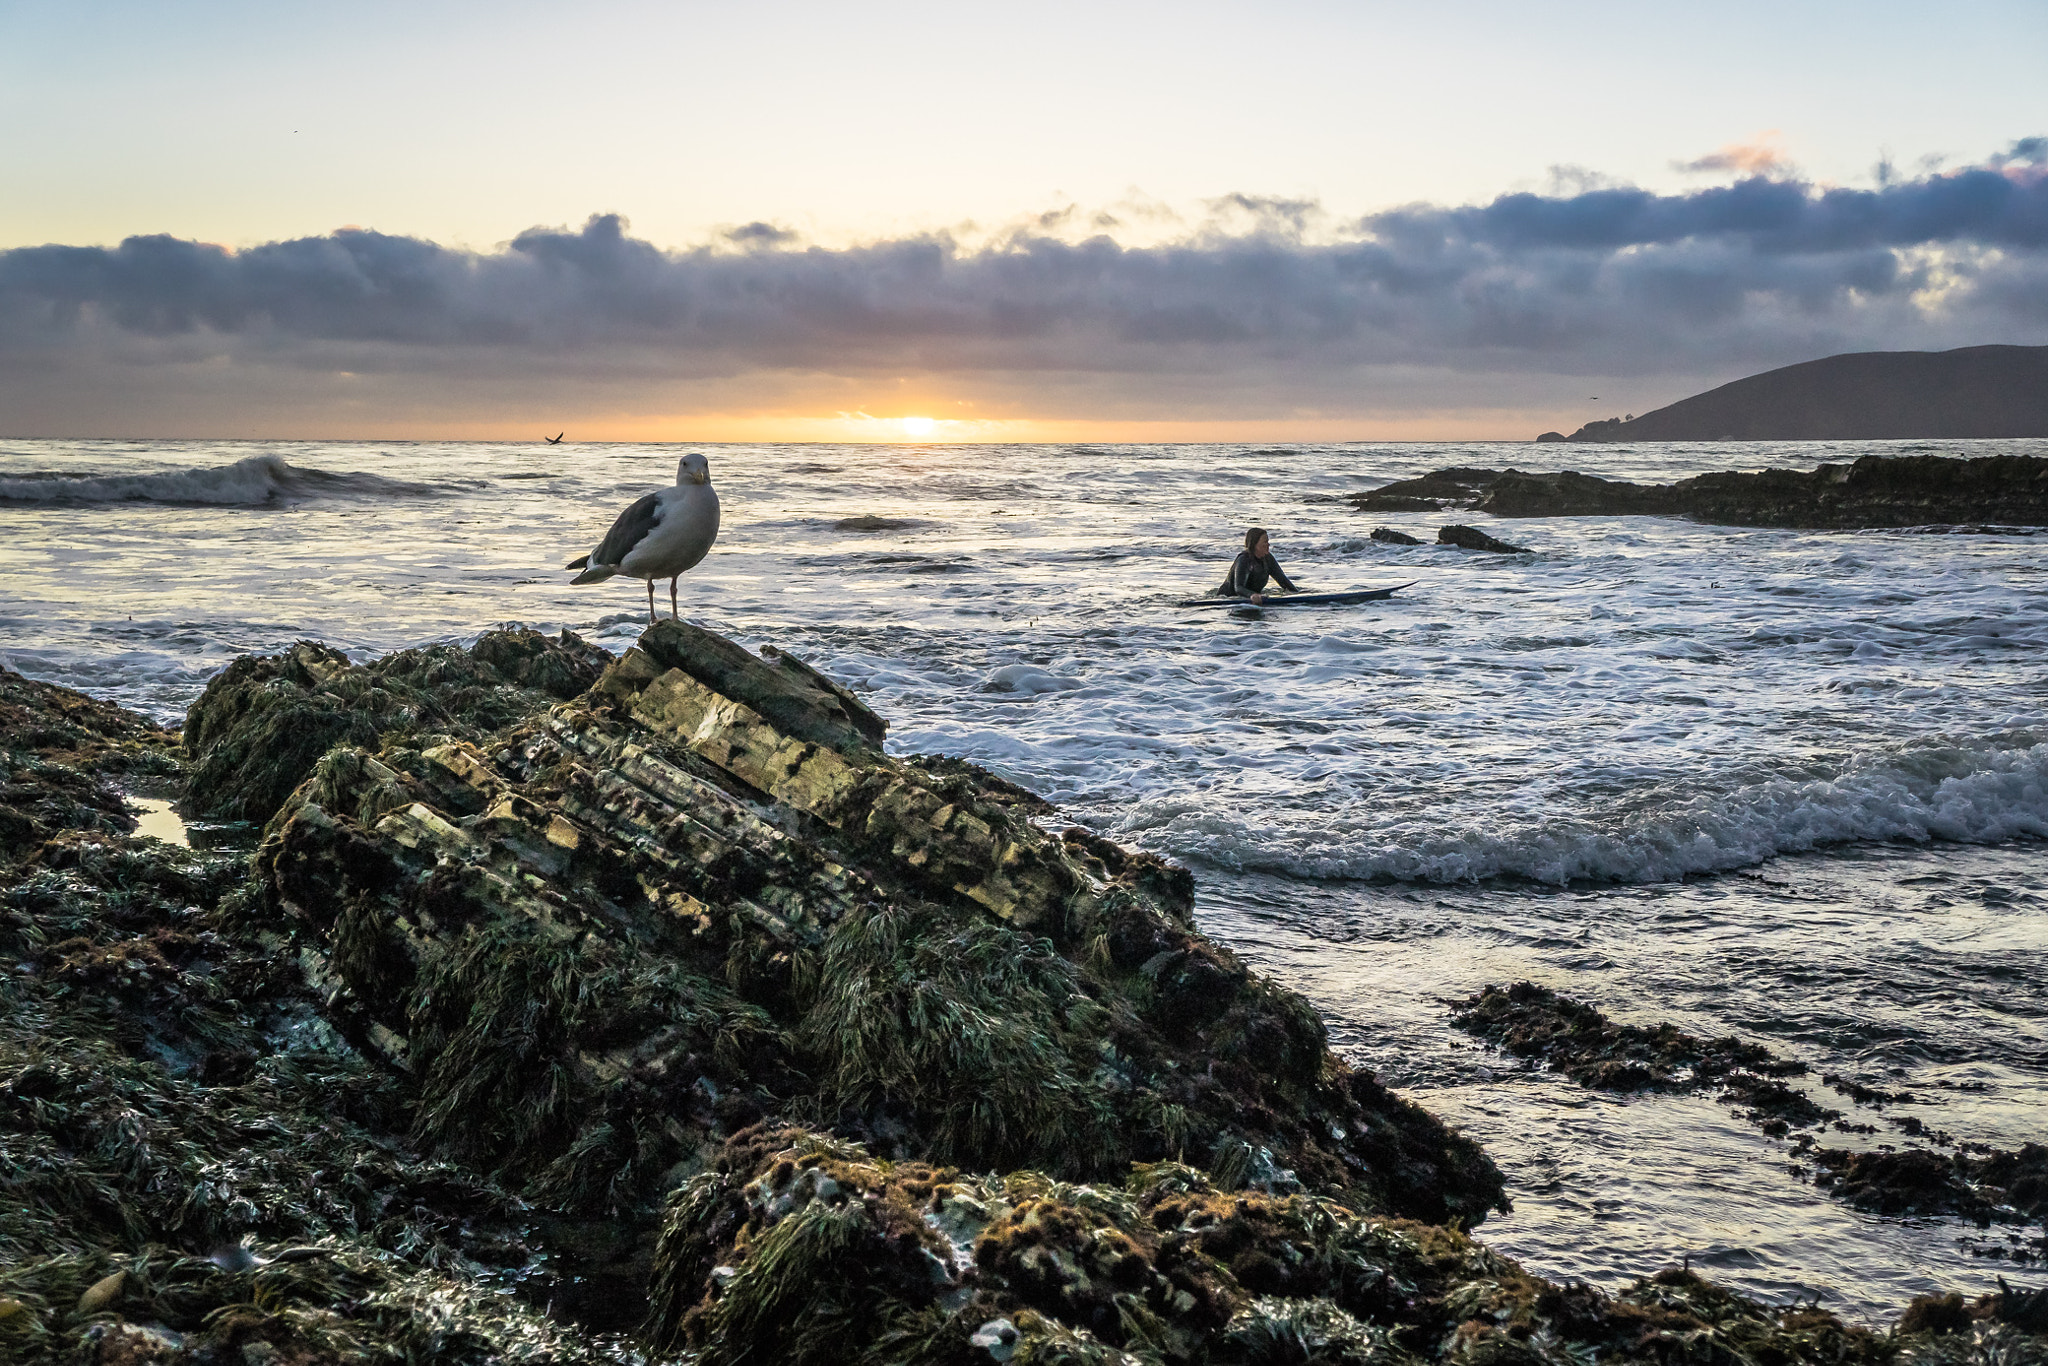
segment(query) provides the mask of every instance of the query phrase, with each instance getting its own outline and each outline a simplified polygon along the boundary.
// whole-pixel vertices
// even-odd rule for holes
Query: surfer
[[[1217,591],[1219,597],[1247,597],[1255,604],[1263,603],[1265,586],[1270,578],[1288,593],[1297,591],[1296,586],[1287,577],[1272,554],[1268,534],[1263,528],[1253,527],[1245,532],[1244,549],[1234,558],[1227,577]]]

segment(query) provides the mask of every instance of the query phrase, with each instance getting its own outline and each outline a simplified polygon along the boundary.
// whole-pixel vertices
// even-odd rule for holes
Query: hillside
[[[1587,424],[1566,438],[1549,432],[1538,439],[1588,442],[1754,440],[1819,440],[2048,437],[2048,346],[1987,345],[1940,352],[1871,352],[1836,355],[1744,378],[1629,420],[1608,419]]]

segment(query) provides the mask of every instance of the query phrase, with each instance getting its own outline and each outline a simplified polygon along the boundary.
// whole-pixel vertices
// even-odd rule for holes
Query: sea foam
[[[1631,799],[1629,812],[1559,814],[1553,819],[1520,819],[1502,814],[1480,821],[1420,817],[1376,822],[1371,809],[1355,807],[1316,827],[1289,822],[1254,828],[1183,795],[1137,803],[1118,829],[1177,856],[1225,867],[1318,878],[1450,883],[1509,878],[1560,885],[1576,882],[1656,883],[1756,866],[1778,856],[1854,842],[1941,840],[1977,844],[2048,835],[2048,742],[1974,747],[1928,746],[1857,758],[1826,779],[1772,778],[1719,792],[1682,797],[1676,785]]]

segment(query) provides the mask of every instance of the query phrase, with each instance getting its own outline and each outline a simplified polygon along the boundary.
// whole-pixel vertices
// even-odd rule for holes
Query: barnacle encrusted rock
[[[312,971],[330,987],[330,1015],[357,1046],[411,1076],[422,1092],[414,1133],[576,1209],[645,1210],[724,1137],[771,1114],[824,1126],[885,1152],[985,1169],[1028,1164],[1069,1179],[1121,1173],[1132,1162],[1188,1157],[1220,1163],[1237,1183],[1328,1191],[1371,1209],[1475,1222],[1502,1199],[1499,1175],[1477,1147],[1330,1055],[1316,1012],[1194,933],[1186,872],[1077,830],[1058,833],[1032,820],[1041,803],[962,764],[925,764],[882,752],[883,724],[847,693],[785,654],[754,655],[698,627],[660,624],[583,695],[480,742],[416,735],[373,754],[347,744],[331,751],[271,823],[257,861],[269,905],[302,933]]]
[[[804,1130],[744,1131],[669,1199],[654,1263],[645,1340],[658,1351],[693,1351],[700,1366],[766,1361],[805,1366],[852,1361],[1166,1363],[1343,1363],[1349,1366],[1560,1366],[1595,1361],[1736,1366],[1888,1362],[1929,1351],[1942,1361],[2039,1360],[2037,1341],[2012,1328],[2029,1309],[2016,1296],[1993,1297],[1913,1319],[1903,1340],[1851,1326],[1813,1306],[1766,1307],[1672,1267],[1615,1294],[1536,1278],[1457,1229],[1373,1215],[1308,1192],[1220,1191],[1205,1173],[1174,1162],[1137,1166],[1123,1180],[1078,1184],[1027,1171],[997,1178],[919,1162],[882,1162],[859,1146]],[[1944,1353],[1933,1350],[1934,1334],[1972,1331]]]

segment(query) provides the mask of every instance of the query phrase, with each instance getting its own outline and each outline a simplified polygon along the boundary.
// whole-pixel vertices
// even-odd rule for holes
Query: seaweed
[[[1077,1174],[1102,1170],[1126,1152],[1109,1089],[1098,1081],[1109,1011],[1090,997],[1076,969],[1049,942],[1000,925],[950,923],[930,907],[866,906],[835,926],[820,955],[820,980],[798,1034],[817,1067],[826,1112],[874,1113],[895,1107],[922,1136],[932,1160],[995,1167],[1028,1165]]]
[[[1892,1337],[1855,1329],[1812,1307],[1768,1308],[1673,1268],[1615,1296],[1535,1278],[1462,1231],[1505,1202],[1500,1174],[1475,1144],[1332,1055],[1317,1012],[1194,931],[1189,872],[1078,828],[1050,829],[1037,799],[969,764],[885,755],[879,718],[799,661],[666,623],[604,671],[589,647],[515,631],[359,665],[314,644],[229,669],[176,738],[85,697],[0,678],[0,778],[10,808],[0,910],[0,1281],[0,1355],[32,1363],[625,1362],[1076,1363],[1589,1366],[1596,1360],[1738,1366],[1883,1366],[1901,1355],[1949,1366],[2037,1361],[2039,1292],[1913,1310]],[[128,834],[119,783],[147,780],[174,794],[189,775],[204,804],[265,822],[254,856],[180,849]],[[2039,1153],[1956,1155],[2013,1201],[2033,1197]],[[1726,1050],[1721,1082],[1772,1104],[1770,1060]]]
[[[1807,1073],[1806,1064],[1732,1037],[1708,1041],[1665,1024],[1650,1026],[1616,1025],[1596,1008],[1527,981],[1492,987],[1453,1005],[1452,1023],[1515,1055],[1539,1060],[1588,1088],[1627,1092],[1712,1089],[1720,1100],[1742,1106],[1744,1115],[1773,1138],[1830,1124],[1846,1132],[1876,1132],[1871,1126],[1853,1124],[1780,1079]],[[1812,1160],[1816,1185],[1865,1210],[1892,1216],[1953,1214],[1987,1224],[1993,1217],[2038,1219],[2048,1215],[2048,1147],[2030,1143],[2011,1151],[1970,1143],[1947,1155],[1922,1146],[1857,1152],[1816,1145],[1809,1132],[1799,1136],[1794,1149]],[[1827,1074],[1821,1081],[1856,1104],[1875,1108],[1914,1103],[1914,1097]],[[1910,1115],[1891,1121],[1903,1130],[1947,1146],[1953,1142]]]
[[[437,731],[472,738],[495,731],[548,703],[576,697],[596,681],[611,656],[566,630],[553,641],[526,628],[489,632],[467,651],[443,645],[398,652],[359,668],[337,649],[303,640],[280,656],[241,656],[215,677],[188,710],[182,739],[193,758],[186,789],[189,806],[197,814],[230,821],[266,822],[329,749],[344,742],[372,750],[383,740]]]

